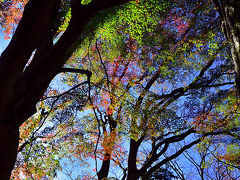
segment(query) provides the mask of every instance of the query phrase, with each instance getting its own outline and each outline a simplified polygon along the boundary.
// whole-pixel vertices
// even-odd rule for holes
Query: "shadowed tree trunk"
[[[109,152],[105,152],[104,157],[103,161],[102,159],[102,164],[100,169],[98,173],[97,174],[99,180],[101,180],[108,177],[109,172],[110,168],[111,156],[111,154],[113,150],[112,147],[110,151],[109,149]],[[117,122],[113,119],[112,115],[108,115],[108,120],[110,128],[110,134],[113,133],[115,133],[117,125]],[[115,135],[113,140],[115,143],[115,140],[116,136]],[[104,131],[106,131],[106,127],[104,125]]]
[[[143,139],[142,138],[137,141],[136,141],[132,139],[130,141],[130,147],[128,161],[128,171],[127,180],[137,180],[139,177],[140,176],[139,171],[137,168],[137,155],[139,147]]]
[[[101,180],[105,178],[107,178],[109,172],[110,164],[110,154],[106,154],[108,153],[104,154],[104,160],[102,161],[102,165],[100,170],[97,174],[99,180]]]
[[[229,43],[231,47],[232,60],[233,60],[235,70],[236,74],[236,80],[235,78],[236,84],[237,92],[240,97],[240,51],[239,47],[240,41],[240,1],[238,0],[213,0],[214,3],[222,19],[222,29],[225,35],[225,36]]]
[[[36,104],[43,95],[52,79],[61,71],[61,68],[82,41],[82,34],[85,26],[89,21],[90,18],[103,9],[119,5],[129,0],[94,0],[88,5],[81,5],[81,0],[71,0],[72,17],[68,28],[56,44],[53,44],[53,39],[56,34],[56,27],[53,26],[58,21],[57,17],[61,1],[59,0],[30,0],[27,4],[24,11],[23,16],[9,45],[0,57],[0,91],[1,95],[0,102],[0,141],[1,145],[0,152],[0,179],[5,180],[9,179],[16,159],[19,137],[19,126],[36,112]],[[25,67],[34,49],[36,51],[35,55],[29,66]]]

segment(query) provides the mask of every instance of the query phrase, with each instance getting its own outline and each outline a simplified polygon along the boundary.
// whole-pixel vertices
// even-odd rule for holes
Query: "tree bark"
[[[15,162],[17,154],[18,143],[19,139],[18,127],[17,127],[13,125],[4,124],[0,124],[0,140],[1,144],[0,153],[0,179],[6,180],[9,179],[9,178],[11,174],[11,170],[13,169]]]
[[[100,170],[97,174],[99,180],[101,180],[105,178],[107,178],[109,172],[110,164],[110,154],[106,154],[108,153],[104,154],[104,160],[102,161],[102,165]]]
[[[130,139],[130,146],[128,162],[128,171],[127,180],[136,180],[140,177],[139,170],[137,168],[137,153],[140,145],[142,141],[142,139],[141,139],[137,141],[133,140],[135,139]]]
[[[103,161],[102,159],[102,164],[101,168],[97,174],[99,180],[101,180],[108,177],[110,167],[111,159],[111,154],[113,150],[112,148],[109,152],[105,152],[104,157]],[[108,120],[110,128],[110,134],[113,133],[115,133],[117,125],[116,121],[113,119],[112,115],[108,115]],[[113,140],[114,142],[115,144],[116,137],[115,135]],[[105,127],[104,129],[106,130]]]
[[[235,80],[237,92],[238,96],[240,96],[240,46],[239,48],[240,42],[240,1],[238,0],[213,0],[214,3],[222,19],[222,28],[226,38],[228,41],[230,45],[232,58],[234,65],[236,75]]]

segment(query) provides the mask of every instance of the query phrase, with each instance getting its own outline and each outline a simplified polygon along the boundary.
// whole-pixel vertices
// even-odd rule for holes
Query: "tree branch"
[[[15,93],[15,97],[22,97],[21,99],[17,98],[16,108],[19,113],[19,118],[18,120],[20,125],[24,121],[36,111],[32,110],[27,112],[26,113],[27,107],[34,107],[49,85],[51,81],[61,70],[64,64],[76,49],[82,42],[85,36],[82,35],[83,32],[86,25],[93,16],[98,12],[106,8],[112,7],[128,1],[124,0],[101,1],[102,3],[100,6],[100,1],[95,1],[89,5],[85,6],[81,5],[81,0],[72,0],[72,17],[69,24],[68,28],[54,46],[45,54],[34,59],[26,69],[23,74],[19,79],[17,89],[19,90]],[[24,110],[20,107],[25,107],[25,110]]]
[[[60,72],[65,73],[67,72],[72,73],[77,73],[84,74],[88,77],[91,77],[92,76],[92,72],[88,70],[81,69],[67,68],[61,68]]]
[[[144,180],[149,177],[152,173],[158,169],[164,164],[176,158],[180,155],[186,150],[199,143],[204,138],[208,136],[213,135],[225,134],[229,131],[219,131],[217,132],[209,132],[204,134],[199,138],[198,139],[193,141],[187,145],[186,145],[179,150],[177,152],[170,156],[166,158],[157,164],[150,168],[143,178]]]

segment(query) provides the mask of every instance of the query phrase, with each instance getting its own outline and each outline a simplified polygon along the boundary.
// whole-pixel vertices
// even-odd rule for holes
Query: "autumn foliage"
[[[172,162],[183,157],[185,151],[192,152],[197,151],[202,159],[202,164],[198,165],[189,154],[190,163],[202,171],[199,175],[203,178],[204,170],[217,162],[221,162],[225,169],[239,167],[239,101],[236,97],[236,89],[234,85],[234,74],[233,63],[229,61],[230,55],[229,47],[220,29],[220,17],[211,1],[170,1],[144,0],[142,1],[132,1],[127,4],[98,11],[96,17],[91,18],[82,31],[79,45],[63,67],[59,68],[58,74],[36,104],[37,112],[20,126],[18,154],[11,178],[16,179],[46,179],[56,177],[61,174],[80,179],[102,179],[114,174],[124,179],[148,179],[161,173],[165,168],[171,167],[175,174],[182,177],[189,176],[180,168]],[[5,39],[11,39],[20,20],[27,0],[6,0],[1,2],[1,26]],[[52,41],[57,45],[68,28],[73,12],[70,1],[61,1],[56,22],[52,23],[54,33]],[[31,66],[32,60],[45,53],[47,48],[40,52],[34,51],[27,66]],[[88,7],[89,1],[81,1],[80,7]],[[76,176],[71,173],[75,170],[80,173]],[[226,148],[220,148],[222,143]],[[232,172],[239,172],[236,168]],[[74,168],[68,171],[72,165]]]
[[[5,39],[9,39],[13,34],[22,16],[23,11],[24,7],[28,0],[5,0],[0,4],[1,12],[0,16],[1,20],[0,24],[4,34],[5,34]]]

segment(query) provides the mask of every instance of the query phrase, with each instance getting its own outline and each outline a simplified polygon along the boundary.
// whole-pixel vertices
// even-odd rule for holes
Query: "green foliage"
[[[114,40],[116,36],[120,34],[119,30],[124,35],[128,34],[131,37],[139,41],[143,38],[143,34],[147,32],[153,32],[155,28],[160,22],[160,14],[164,14],[164,13],[170,6],[168,2],[152,0],[148,0],[150,1],[142,1],[138,2],[134,1],[129,3],[122,8],[118,11],[117,12],[114,17],[107,17],[108,21],[105,21],[102,27],[100,27],[99,31],[99,35],[103,38],[107,40]],[[111,36],[115,34],[115,37],[113,37]]]
[[[65,31],[67,28],[71,19],[71,8],[68,8],[63,11],[65,14],[63,18],[64,18],[63,22],[62,23],[60,26],[59,28],[58,26],[58,30],[61,32]]]
[[[164,14],[170,7],[170,2],[151,0],[146,0],[142,1],[133,1],[125,5],[102,12],[97,16],[97,19],[93,19],[90,27],[94,27],[95,37],[106,42],[103,47],[104,49],[104,53],[107,52],[106,55],[111,58],[115,57],[119,55],[124,55],[126,52],[126,46],[125,44],[126,38],[131,38],[137,40],[140,44],[143,40],[144,34],[153,32],[156,30],[157,26],[162,20],[161,14]]]
[[[82,5],[86,5],[90,3],[91,3],[92,0],[82,0],[81,3]]]

